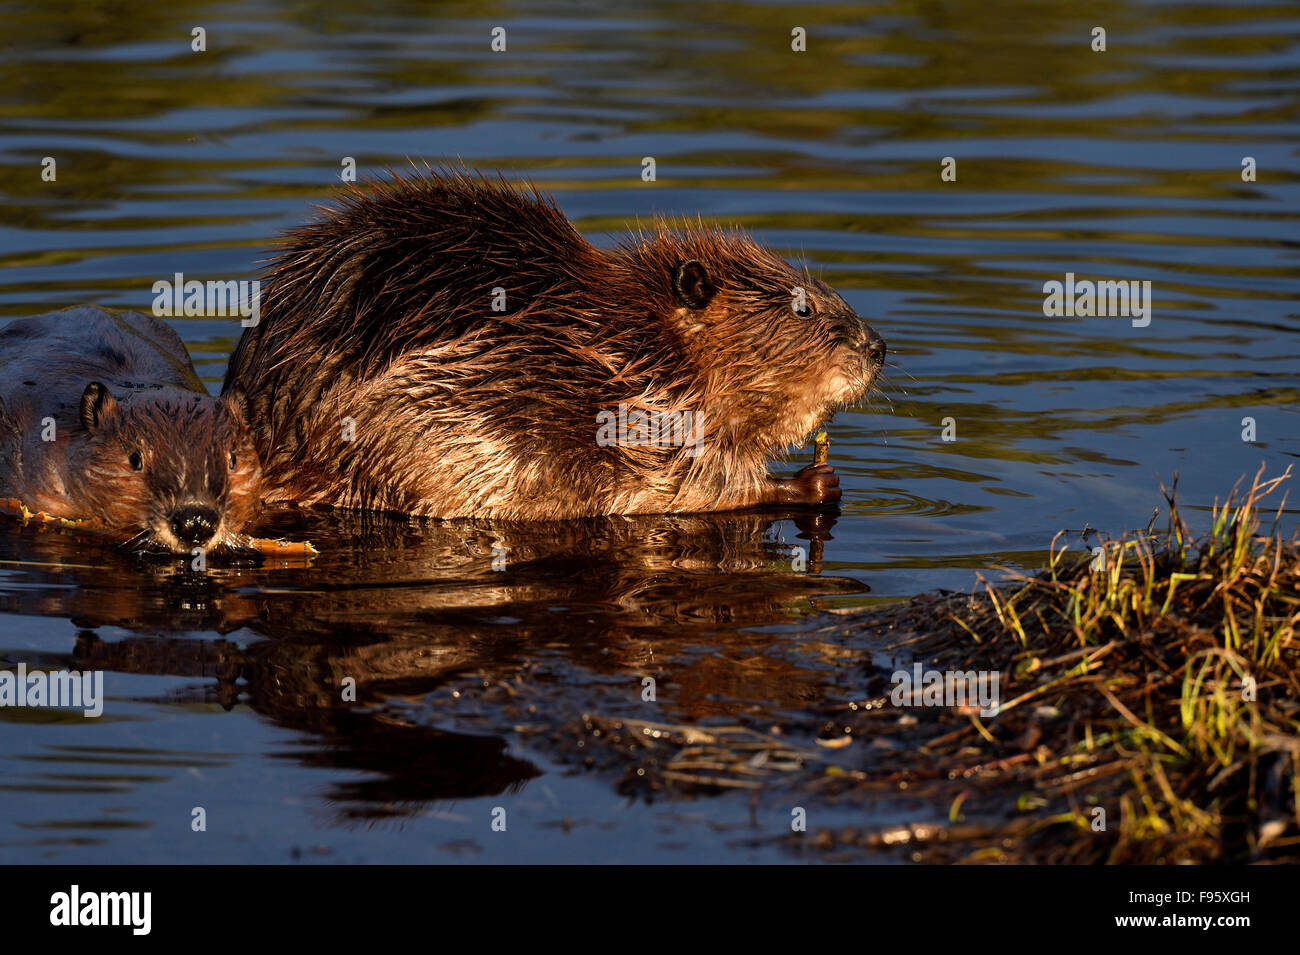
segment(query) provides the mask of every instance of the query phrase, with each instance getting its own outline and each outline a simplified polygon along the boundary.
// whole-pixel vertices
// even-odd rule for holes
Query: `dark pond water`
[[[452,158],[540,182],[595,242],[658,212],[744,225],[786,255],[804,258],[886,336],[894,361],[881,392],[829,428],[846,497],[840,514],[618,520],[566,527],[417,526],[319,518],[303,529],[324,552],[308,566],[214,569],[205,576],[131,561],[46,532],[0,533],[0,666],[102,668],[108,699],[100,720],[49,710],[0,708],[0,859],[11,861],[782,861],[800,858],[770,841],[789,831],[789,799],[744,794],[637,799],[614,771],[541,740],[584,713],[756,727],[834,695],[836,649],[814,634],[827,612],[972,584],[981,568],[1038,566],[1058,530],[1143,528],[1174,471],[1193,517],[1263,462],[1275,474],[1300,455],[1300,174],[1300,10],[1289,4],[968,2],[938,4],[634,4],[619,12],[584,3],[208,4],[186,2],[6,7],[0,21],[0,320],[83,302],[147,310],[158,278],[251,279],[277,231],[300,224],[337,183],[342,157],[354,157],[363,175],[418,159]],[[1066,278],[1150,283],[1150,324],[1121,317],[1045,317],[1044,283]],[[203,378],[216,391],[239,330],[231,320],[176,320]],[[946,806],[883,805],[871,820],[944,818]],[[860,812],[822,806],[809,826],[863,822]],[[808,28],[808,53],[790,52],[792,27]],[[490,569],[497,541],[513,555],[505,573]],[[808,573],[791,567],[790,545],[810,553]],[[658,701],[641,702],[643,677],[658,679]],[[507,51],[489,51],[494,26],[507,28]],[[207,52],[190,52],[193,27],[207,29]],[[644,156],[656,158],[657,182],[640,180]],[[1091,50],[1093,27],[1107,29],[1107,51]],[[193,808],[206,809],[207,831],[190,831]],[[346,677],[357,681],[357,703],[339,698]],[[41,179],[45,156],[57,160],[56,182]],[[956,181],[941,178],[943,157],[956,159]]]

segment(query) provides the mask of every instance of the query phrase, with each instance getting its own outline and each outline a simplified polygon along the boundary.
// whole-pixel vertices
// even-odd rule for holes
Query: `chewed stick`
[[[319,554],[319,550],[309,541],[298,542],[285,540],[253,538],[248,541],[248,545],[259,552],[268,556],[283,557],[305,557]]]
[[[830,443],[829,434],[823,429],[819,429],[813,438],[814,450],[813,464],[818,465],[828,463]]]

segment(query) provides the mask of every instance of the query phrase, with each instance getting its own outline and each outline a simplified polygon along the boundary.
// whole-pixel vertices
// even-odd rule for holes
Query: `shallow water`
[[[615,772],[577,767],[515,727],[614,711],[667,722],[717,720],[755,725],[828,696],[833,655],[808,635],[820,612],[972,585],[979,569],[1040,566],[1057,531],[1077,550],[1085,526],[1109,534],[1146,526],[1174,472],[1192,523],[1244,473],[1279,472],[1298,457],[1300,11],[1284,3],[1067,5],[964,1],[939,5],[639,4],[622,13],[578,3],[399,5],[136,5],[98,13],[67,2],[8,12],[0,30],[1,320],[83,302],[148,310],[158,278],[250,279],[276,233],[302,222],[335,185],[345,155],[365,172],[447,157],[540,182],[596,243],[659,212],[741,225],[824,276],[888,341],[893,359],[882,392],[829,427],[846,497],[838,518],[732,517],[597,522],[554,528],[395,525],[322,518],[303,528],[324,552],[307,567],[217,568],[203,576],[131,561],[43,531],[0,534],[0,655],[5,665],[103,667],[109,699],[102,719],[0,708],[0,859],[69,861],[795,860],[769,841],[788,831],[789,805],[742,795],[646,801],[624,795]],[[1091,280],[1151,281],[1152,318],[1045,318],[1043,284],[1069,273]],[[202,377],[216,390],[239,329],[230,319],[177,319]],[[516,681],[545,689],[554,710],[521,715],[499,698]],[[943,818],[945,807],[897,804],[869,820]],[[810,53],[789,52],[791,26],[807,26]],[[849,817],[827,805],[812,823],[835,826]],[[507,27],[507,53],[487,49],[495,25]],[[640,702],[644,676],[659,679],[658,702]],[[189,51],[193,26],[207,28],[208,52]],[[790,546],[804,547],[811,575],[793,570]],[[1107,28],[1107,53],[1089,49],[1093,26]],[[510,553],[505,572],[490,569],[494,542]],[[344,678],[357,680],[358,704],[339,701]],[[193,807],[207,809],[207,832],[190,831]],[[657,182],[640,180],[643,156],[656,158]],[[41,181],[44,156],[57,158],[57,182]],[[493,808],[507,809],[507,832],[490,830]],[[957,181],[940,180],[944,156],[957,159]],[[1257,161],[1257,181],[1242,181],[1243,156]],[[1256,441],[1242,441],[1244,417],[1255,419]]]

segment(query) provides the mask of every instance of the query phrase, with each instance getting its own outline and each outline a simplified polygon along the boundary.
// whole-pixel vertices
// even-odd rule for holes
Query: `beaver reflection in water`
[[[771,505],[814,505],[839,499],[838,477],[828,465],[813,465],[784,480],[768,476],[765,463],[867,393],[884,361],[884,341],[827,284],[794,268],[744,233],[657,224],[605,251],[588,244],[551,199],[532,190],[455,171],[441,171],[357,189],[321,219],[288,236],[265,278],[260,324],[245,331],[230,362],[224,388],[244,390],[264,474],[265,499],[451,518],[552,519],[614,514],[703,512]]]
[[[260,468],[237,391],[218,399],[207,394],[178,335],[164,322],[145,314],[80,307],[15,321],[0,328],[0,499],[16,499],[30,509],[65,518],[97,521],[139,550],[190,553],[193,548],[251,556],[242,535],[258,509]]]

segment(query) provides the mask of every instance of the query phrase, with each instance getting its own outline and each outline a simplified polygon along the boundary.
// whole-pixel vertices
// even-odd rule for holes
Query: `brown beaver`
[[[0,329],[0,498],[16,498],[29,508],[66,518],[98,520],[142,550],[245,550],[239,534],[259,506],[260,466],[238,392],[216,399],[203,389],[180,337],[166,324],[149,315],[80,307],[11,322]]]
[[[224,388],[245,390],[263,467],[265,499],[451,518],[553,519],[608,514],[695,512],[838,500],[838,476],[826,465],[809,466],[792,479],[769,478],[765,462],[867,392],[883,364],[885,343],[834,290],[759,245],[749,235],[698,227],[673,229],[661,222],[605,251],[587,243],[549,196],[458,170],[432,170],[355,189],[320,220],[289,235],[264,280],[260,325],[246,329],[230,362]]]

